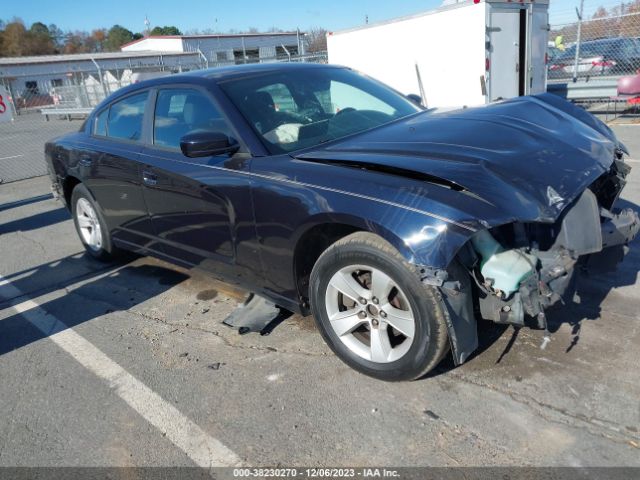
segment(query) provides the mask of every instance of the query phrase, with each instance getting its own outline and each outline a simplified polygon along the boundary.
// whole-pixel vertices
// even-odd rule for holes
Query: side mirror
[[[238,151],[240,147],[238,143],[231,139],[225,134],[218,132],[205,131],[201,132],[190,133],[182,137],[180,141],[180,146],[182,153],[189,158],[212,156],[226,154],[232,154]]]
[[[414,94],[410,94],[406,96],[409,100],[416,104],[420,106],[422,106],[422,99],[420,95]]]

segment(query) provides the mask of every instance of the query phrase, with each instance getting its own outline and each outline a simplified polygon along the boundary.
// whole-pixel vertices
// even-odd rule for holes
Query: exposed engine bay
[[[631,169],[622,159],[622,152],[618,152],[610,170],[599,178],[566,208],[555,223],[526,223],[516,222],[477,232],[458,254],[459,262],[471,279],[468,285],[460,271],[450,271],[438,278],[431,274],[423,281],[441,286],[452,316],[464,317],[471,315],[468,298],[473,293],[474,309],[483,319],[516,326],[525,326],[525,317],[532,317],[538,328],[547,330],[545,310],[558,302],[570,303],[576,290],[577,274],[578,269],[589,269],[594,257],[605,256],[604,264],[613,270],[626,253],[627,245],[637,234],[640,228],[640,219],[637,212],[630,209],[622,210],[614,206],[626,182],[625,178]],[[460,351],[459,363],[464,362],[465,355]]]

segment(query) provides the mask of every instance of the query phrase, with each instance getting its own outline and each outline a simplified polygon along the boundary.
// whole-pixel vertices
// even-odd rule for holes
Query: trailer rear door
[[[548,5],[534,4],[530,6],[530,37],[530,52],[529,56],[530,76],[530,83],[526,94],[536,94],[546,92],[546,59],[547,45],[549,33],[548,10]]]
[[[510,8],[502,5],[498,6],[494,4],[490,6],[488,24],[488,54],[489,66],[487,82],[488,92],[490,101],[522,95],[523,86],[521,80],[521,70],[520,66],[522,57],[521,46],[521,17],[519,8]]]

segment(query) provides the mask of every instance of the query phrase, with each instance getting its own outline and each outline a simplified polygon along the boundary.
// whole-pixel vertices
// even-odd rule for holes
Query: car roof
[[[146,88],[184,83],[202,83],[208,80],[222,81],[265,73],[270,73],[300,71],[323,69],[348,68],[334,65],[299,62],[288,63],[278,62],[259,63],[217,67],[180,73],[146,80],[122,88],[105,99],[95,110],[101,109],[103,105],[113,102],[122,97]]]
[[[300,62],[292,63],[285,63],[275,62],[273,63],[260,63],[217,67],[175,74],[145,81],[135,85],[150,86],[184,82],[190,79],[212,79],[218,81],[224,81],[229,79],[248,76],[265,73],[300,71],[334,68],[347,68],[333,65],[309,63]]]

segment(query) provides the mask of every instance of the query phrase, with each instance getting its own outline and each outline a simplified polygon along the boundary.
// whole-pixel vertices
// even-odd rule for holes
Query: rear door
[[[149,91],[145,91],[132,94],[109,105],[96,115],[92,127],[91,145],[79,152],[78,164],[84,173],[85,184],[97,201],[103,213],[114,240],[124,243],[129,247],[149,246],[153,238],[153,233],[143,196],[139,166],[139,154],[142,149],[144,116],[148,105]]]

